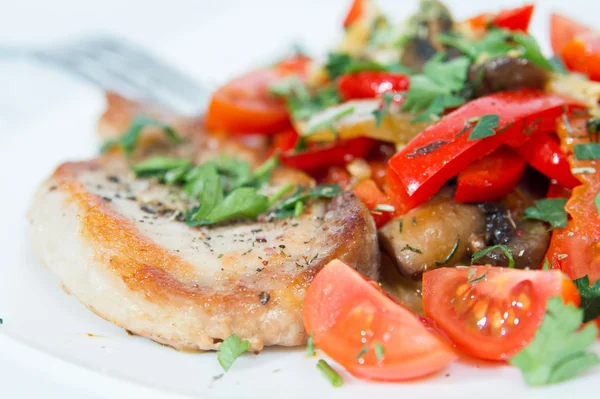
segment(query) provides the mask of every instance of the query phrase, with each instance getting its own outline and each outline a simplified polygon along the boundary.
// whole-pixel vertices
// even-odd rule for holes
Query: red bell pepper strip
[[[390,205],[390,200],[388,196],[384,194],[375,182],[369,179],[370,180],[364,180],[358,183],[353,187],[353,191],[358,198],[364,203],[370,211],[375,221],[376,227],[379,228],[386,224],[393,216],[395,212],[379,211],[375,210],[377,205]]]
[[[409,142],[405,147],[391,158],[388,166],[395,173],[397,182],[395,195],[406,205],[400,208],[408,210],[425,202],[434,194],[451,178],[480,158],[492,152],[502,145],[517,147],[523,145],[532,135],[554,131],[556,118],[575,105],[572,100],[556,95],[548,94],[541,91],[528,89],[510,92],[502,92],[475,99],[444,117],[440,121],[426,129]],[[469,121],[482,116],[499,113],[499,126],[494,129],[495,134],[481,139],[468,139],[473,127]]]
[[[377,71],[362,71],[341,76],[337,81],[338,90],[343,100],[346,101],[353,99],[375,98],[386,92],[401,92],[407,90],[409,86],[409,76],[402,74]]]
[[[318,169],[333,166],[342,166],[355,158],[363,157],[376,145],[377,141],[366,137],[362,137],[330,145],[313,147],[303,152],[288,151],[280,155],[280,161],[285,165],[289,167],[310,171],[314,171]]]
[[[458,174],[457,184],[457,188],[454,199],[459,202],[481,202],[492,201],[500,199],[512,192],[523,176],[526,164],[514,151],[507,147],[500,147],[499,149],[472,164],[466,169]]]
[[[503,10],[498,13],[486,13],[478,15],[467,20],[467,23],[474,29],[486,29],[490,24],[502,28],[515,31],[522,31],[526,32],[528,29],[534,9],[534,4],[529,4],[518,8]]]
[[[561,150],[559,138],[552,134],[539,134],[529,140],[522,146],[515,148],[519,155],[525,160],[534,168],[548,177],[555,180],[560,184],[570,189],[580,184],[580,183],[573,175],[565,152]]]
[[[588,275],[591,284],[600,278],[600,218],[594,200],[600,190],[600,160],[577,160],[573,155],[569,155],[569,161],[572,167],[587,168],[594,169],[595,173],[576,174],[581,184],[573,189],[572,195],[566,204],[565,209],[570,217],[565,228],[554,229],[549,248],[546,256],[553,268],[559,268],[573,280]],[[562,121],[558,127],[558,134],[563,144],[571,153],[574,145],[578,144],[589,143],[591,138],[586,134],[585,117],[572,117],[568,127]]]
[[[362,16],[365,11],[365,0],[354,0],[344,20],[343,24],[344,28],[347,28],[358,19]]]
[[[567,199],[571,197],[572,193],[572,190],[567,188],[560,184],[555,180],[551,180],[547,191],[546,198],[563,198]]]
[[[273,136],[271,144],[271,152],[273,153],[276,151],[285,152],[293,149],[298,141],[299,136],[297,132],[293,129],[288,129],[274,135]]]

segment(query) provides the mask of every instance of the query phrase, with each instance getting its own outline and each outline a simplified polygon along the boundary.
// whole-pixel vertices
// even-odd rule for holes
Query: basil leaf
[[[469,136],[468,140],[474,140],[492,136],[497,133],[492,129],[499,127],[499,115],[495,114],[488,114],[480,117],[477,123],[472,131]]]
[[[578,289],[581,299],[580,307],[584,312],[583,322],[588,322],[600,317],[600,280],[598,280],[591,286],[588,275],[573,281]]]
[[[550,230],[557,228],[561,228],[566,226],[568,219],[567,214],[564,208],[566,204],[567,200],[562,198],[553,198],[549,199],[541,199],[537,201],[533,207],[530,207],[525,210],[524,215],[526,219],[532,219],[539,220],[550,223],[551,227]]]
[[[574,149],[574,153],[577,160],[593,160],[600,159],[600,144],[596,143],[583,143],[581,144],[575,144]]]

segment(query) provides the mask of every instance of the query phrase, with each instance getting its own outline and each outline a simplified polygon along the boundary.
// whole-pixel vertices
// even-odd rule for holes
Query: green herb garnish
[[[567,380],[600,363],[597,353],[586,351],[595,343],[598,332],[596,325],[592,323],[579,330],[585,312],[571,304],[565,305],[561,297],[551,297],[547,303],[545,316],[533,340],[520,352],[509,360],[512,365],[518,367],[521,371],[527,384],[533,386],[547,385]]]
[[[374,343],[373,345],[377,362],[379,362],[379,363],[383,360],[385,352],[383,345],[382,345],[379,343]]]
[[[376,127],[379,128],[381,124],[386,113],[388,112],[395,95],[398,93],[389,92],[383,94],[382,102],[381,106],[372,112],[375,118],[376,122]]]
[[[577,160],[593,160],[600,159],[600,144],[596,143],[581,143],[579,144],[575,144],[574,149],[574,153]]]
[[[557,228],[561,228],[566,226],[568,219],[565,207],[567,200],[562,198],[553,198],[549,199],[541,199],[537,201],[533,207],[530,207],[525,210],[524,215],[526,219],[532,219],[539,220],[550,223],[551,227],[550,230]]]
[[[332,198],[342,193],[342,191],[339,185],[336,184],[332,185],[320,185],[305,191],[300,187],[290,196],[277,204],[274,210],[274,216],[278,218],[284,218],[294,215],[298,205],[298,203],[303,203],[310,199],[328,198]]]
[[[512,34],[511,39],[519,45],[522,52],[522,57],[528,60],[546,70],[550,71],[554,71],[555,69],[552,63],[543,55],[539,46],[536,40],[532,36],[525,33],[516,32]]]
[[[368,353],[368,347],[366,346],[364,346],[361,350],[355,357],[356,361],[357,360],[361,359],[364,355]]]
[[[340,119],[355,112],[355,106],[349,106],[340,110],[325,120],[315,124],[309,128],[306,132],[303,133],[303,136],[309,136],[323,129],[329,129],[333,132],[335,136],[338,136],[333,124]]]
[[[492,136],[497,133],[493,130],[499,126],[499,115],[495,114],[488,114],[482,116],[478,118],[477,123],[469,135],[468,140],[474,140]]]
[[[143,129],[147,127],[157,127],[161,129],[169,140],[174,143],[180,142],[181,138],[171,126],[146,116],[141,115],[135,117],[129,126],[126,132],[122,134],[119,138],[106,141],[102,146],[100,151],[103,153],[115,147],[120,147],[128,158],[133,152]]]
[[[598,280],[592,285],[590,285],[589,277],[587,276],[574,280],[574,282],[578,289],[581,299],[580,309],[582,309],[584,313],[583,321],[586,322],[593,320],[600,317],[600,280]]]
[[[515,264],[514,258],[508,248],[504,245],[495,245],[476,252],[472,256],[471,261],[471,265],[479,259],[483,258],[491,252],[497,249],[501,250],[505,255],[509,262],[508,268],[514,268]]]
[[[226,339],[219,345],[218,350],[217,357],[220,364],[223,367],[224,371],[228,371],[239,356],[249,350],[250,344],[248,340],[240,340],[236,334],[233,334]]]
[[[437,261],[434,263],[438,266],[443,266],[447,265],[455,254],[460,244],[460,238],[457,237],[457,239],[453,247],[448,255],[444,260],[440,262]]]
[[[136,175],[140,177],[148,177],[153,176],[163,178],[165,174],[174,169],[180,169],[187,171],[191,165],[191,160],[180,158],[175,158],[164,156],[153,156],[142,161],[142,162],[135,164],[132,168]],[[170,178],[172,181],[173,177]]]
[[[306,352],[306,356],[311,357],[315,356],[315,350],[313,338],[313,333],[311,333],[308,337],[307,341]]]
[[[321,372],[329,381],[334,387],[339,387],[343,385],[343,379],[325,360],[321,359],[317,362],[317,367]]]
[[[407,244],[399,251],[402,252],[406,250],[410,251],[415,253],[422,254],[422,252],[420,249],[413,247],[408,244]]]

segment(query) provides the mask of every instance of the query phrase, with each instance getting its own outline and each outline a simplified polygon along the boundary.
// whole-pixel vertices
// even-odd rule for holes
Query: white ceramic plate
[[[214,353],[194,354],[180,353],[138,337],[130,337],[121,329],[97,317],[60,289],[58,280],[42,266],[30,248],[25,212],[35,186],[47,176],[60,161],[92,157],[99,146],[94,134],[95,122],[103,106],[102,96],[94,89],[65,81],[64,85],[72,94],[62,94],[63,101],[44,108],[37,103],[12,129],[1,129],[0,177],[4,187],[1,202],[4,210],[0,235],[3,257],[0,281],[0,316],[5,320],[0,329],[0,380],[8,397],[129,397],[164,398],[189,397],[212,398],[356,398],[389,396],[416,397],[526,396],[562,397],[577,391],[593,392],[600,373],[598,369],[565,384],[533,390],[525,386],[518,371],[510,367],[456,363],[435,377],[411,383],[399,384],[366,383],[344,375],[347,383],[340,389],[333,389],[315,368],[316,359],[305,358],[302,349],[269,349],[257,356],[247,355],[240,358],[230,372],[224,376]],[[219,82],[258,63],[273,59],[295,42],[304,43],[309,50],[317,53],[325,51],[340,34],[340,21],[348,1],[260,1],[230,1],[214,5],[207,2],[186,5],[185,23],[178,23],[176,10],[169,8],[162,20],[155,15],[162,9],[153,2],[154,21],[160,20],[165,33],[144,43],[204,81]],[[532,29],[547,47],[547,29],[550,9],[558,9],[592,25],[600,11],[600,4],[584,0],[556,1],[539,3]],[[521,3],[517,1],[455,1],[449,2],[458,17]],[[22,111],[31,103],[5,101],[22,94],[2,76],[0,86],[15,89],[1,94],[0,117],[8,104]],[[383,6],[400,19],[416,6],[412,1],[386,1]],[[55,75],[23,66],[27,79],[46,80]],[[144,10],[131,8],[129,21],[143,21]],[[189,13],[195,10],[198,19],[190,18]]]

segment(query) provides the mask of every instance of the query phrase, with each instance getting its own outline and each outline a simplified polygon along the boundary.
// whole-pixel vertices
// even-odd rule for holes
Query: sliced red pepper
[[[560,184],[555,180],[551,180],[548,189],[546,196],[548,198],[566,198],[566,199],[570,198],[572,194],[572,190],[567,188]]]
[[[366,3],[365,5],[365,0],[354,0],[344,20],[343,24],[344,28],[347,28],[358,19],[363,15],[365,9]]]
[[[346,189],[346,187],[351,183],[352,177],[345,167],[338,166],[334,166],[327,169],[325,176],[318,182],[328,184],[338,184],[342,189]]]
[[[490,24],[502,28],[515,31],[527,31],[531,20],[534,9],[534,4],[528,4],[518,8],[503,10],[495,14],[493,13],[484,13],[468,19],[467,22],[474,30],[487,29]]]
[[[526,164],[514,151],[507,147],[500,147],[499,149],[472,164],[466,169],[458,174],[457,184],[457,188],[454,199],[460,202],[481,202],[492,201],[500,199],[512,192],[523,176]]]
[[[304,170],[311,171],[332,166],[342,166],[355,158],[363,157],[377,144],[376,140],[364,137],[360,137],[331,145],[322,146],[318,145],[314,146],[303,152],[299,152],[289,151],[281,154],[280,159],[283,164],[290,167]]]
[[[505,144],[514,147],[522,146],[532,135],[554,131],[556,118],[575,104],[570,99],[530,89],[510,92],[503,92],[476,99],[449,114],[419,134],[390,160],[389,167],[395,172],[398,182],[395,193],[401,202],[405,203],[404,209],[408,210],[425,202],[434,194],[451,178],[477,160]],[[499,113],[499,125],[495,130],[496,134],[480,139],[469,140],[469,136],[472,131],[473,123],[468,130],[468,121],[486,115]]]
[[[273,152],[278,151],[285,152],[290,150],[294,148],[298,140],[299,136],[297,132],[293,129],[288,129],[274,135],[271,144],[271,151]]]
[[[312,61],[311,58],[302,54],[297,54],[291,57],[286,58],[281,61],[276,65],[276,69],[281,72],[285,74],[295,74],[301,77],[305,77],[309,66]]]
[[[556,180],[559,184],[571,189],[580,184],[580,183],[573,175],[565,152],[561,150],[559,138],[552,134],[548,133],[546,134],[539,134],[533,137],[522,146],[515,148],[519,155],[529,163],[534,168],[548,177]]]
[[[352,99],[375,98],[386,92],[399,92],[407,90],[409,86],[409,76],[402,74],[378,71],[362,71],[341,76],[337,81],[338,89],[343,100],[347,101]]]
[[[600,32],[586,32],[580,34],[574,39],[567,43],[565,47],[562,49],[560,54],[564,62],[567,69],[587,75],[591,80],[600,81]]]
[[[353,191],[358,198],[370,209],[377,228],[381,227],[387,223],[391,219],[394,214],[394,212],[375,211],[376,205],[391,205],[389,197],[383,193],[376,183],[372,180],[368,180],[364,180],[358,183],[354,186]]]

